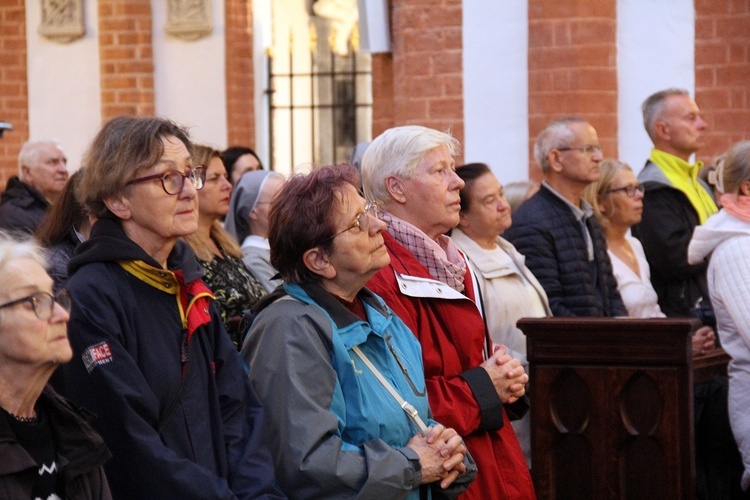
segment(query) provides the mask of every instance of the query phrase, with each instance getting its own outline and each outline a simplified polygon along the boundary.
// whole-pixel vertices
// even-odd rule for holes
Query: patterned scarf
[[[432,240],[422,231],[413,225],[384,211],[382,218],[388,225],[387,230],[394,239],[412,253],[412,254],[422,265],[426,267],[432,277],[446,284],[460,293],[464,292],[464,277],[467,269],[465,261],[450,238],[444,235],[439,236],[438,242]]]
[[[721,205],[724,210],[733,216],[743,221],[750,222],[750,197],[731,193],[726,193],[720,196]]]

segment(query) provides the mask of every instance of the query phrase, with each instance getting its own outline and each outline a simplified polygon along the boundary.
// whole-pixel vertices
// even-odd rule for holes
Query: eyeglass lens
[[[164,174],[161,178],[163,186],[166,192],[171,195],[178,194],[182,189],[186,178],[188,178],[196,189],[199,190],[203,188],[205,181],[205,168],[201,166],[192,169],[185,174],[175,170],[170,171]]]

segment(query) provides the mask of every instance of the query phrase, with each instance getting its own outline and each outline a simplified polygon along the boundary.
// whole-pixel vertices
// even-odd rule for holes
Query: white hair
[[[362,180],[365,197],[370,201],[381,203],[388,201],[390,197],[385,185],[385,181],[388,177],[396,175],[406,178],[411,178],[420,161],[431,151],[439,147],[444,146],[452,157],[456,156],[460,149],[459,141],[447,133],[416,125],[410,125],[388,129],[375,139],[367,148],[362,159]]]
[[[18,156],[18,176],[23,182],[23,167],[33,168],[37,167],[40,157],[40,146],[48,144],[52,144],[62,151],[63,149],[59,140],[52,138],[41,138],[39,139],[29,140],[23,144]]]
[[[568,147],[575,138],[574,132],[570,129],[569,125],[576,123],[588,123],[584,118],[572,116],[557,119],[549,123],[538,135],[534,145],[534,158],[544,174],[549,173],[550,169],[548,155],[553,150]]]

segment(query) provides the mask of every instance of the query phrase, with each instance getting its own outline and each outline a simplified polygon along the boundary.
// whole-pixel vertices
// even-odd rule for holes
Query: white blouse
[[[665,317],[658,304],[658,297],[650,281],[650,269],[642,245],[638,239],[628,235],[626,237],[637,259],[640,271],[640,277],[612,252],[607,250],[612,263],[613,272],[618,284],[618,289],[630,317],[645,318],[652,318]]]

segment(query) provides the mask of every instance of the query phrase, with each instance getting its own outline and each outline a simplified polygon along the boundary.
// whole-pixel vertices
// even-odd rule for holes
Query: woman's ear
[[[308,250],[304,253],[302,258],[305,265],[310,271],[326,279],[333,279],[336,275],[336,270],[330,260],[328,255],[324,254],[319,247],[315,247]]]
[[[121,193],[103,199],[104,204],[109,210],[111,212],[120,219],[125,220],[129,220],[132,216],[132,212],[129,199]]]
[[[601,214],[606,215],[608,214],[608,209],[607,205],[603,200],[601,196],[597,195],[596,200],[596,202],[598,209]]]
[[[406,202],[406,191],[404,183],[402,179],[396,176],[390,176],[385,179],[385,185],[386,189],[393,200],[397,202],[402,204]]]

